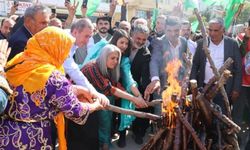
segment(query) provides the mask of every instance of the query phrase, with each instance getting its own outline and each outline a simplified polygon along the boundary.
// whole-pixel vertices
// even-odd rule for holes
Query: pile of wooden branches
[[[231,111],[227,95],[224,88],[224,85],[231,74],[227,69],[234,62],[230,57],[219,70],[217,70],[211,57],[207,45],[207,40],[204,26],[200,16],[196,10],[194,10],[202,27],[202,31],[204,39],[203,44],[203,48],[213,71],[214,75],[209,81],[204,88],[200,89],[197,88],[197,81],[193,80],[189,81],[189,78],[191,70],[191,60],[189,54],[184,56],[187,65],[186,72],[182,85],[182,96],[178,97],[173,92],[171,100],[177,104],[174,107],[175,117],[173,121],[171,121],[171,125],[168,124],[169,120],[174,118],[168,118],[169,114],[163,114],[163,119],[157,123],[157,131],[152,137],[144,146],[141,150],[194,150],[199,149],[204,150],[208,149],[223,150],[238,150],[239,148],[236,133],[240,132],[240,127],[231,120]],[[223,98],[226,109],[223,115],[220,105],[214,104],[213,100],[218,93],[219,91],[223,97]],[[191,94],[190,105],[187,105],[186,98],[189,90]]]

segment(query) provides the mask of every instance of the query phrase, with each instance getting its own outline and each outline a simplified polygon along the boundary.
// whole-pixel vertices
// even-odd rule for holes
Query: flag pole
[[[230,33],[235,34],[233,32],[235,31],[234,28],[235,23],[236,24],[238,16],[239,16],[244,6],[244,5],[242,2],[239,6],[239,7],[233,18],[233,21],[230,25],[227,32],[229,35]]]

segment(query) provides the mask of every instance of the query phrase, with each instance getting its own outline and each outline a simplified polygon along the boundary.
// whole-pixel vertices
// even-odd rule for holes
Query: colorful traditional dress
[[[61,29],[56,27],[47,27],[30,38],[24,51],[24,52],[17,55],[7,64],[8,71],[6,73],[7,80],[13,88],[13,93],[9,100],[4,114],[0,119],[0,149],[32,149],[36,150],[43,149],[52,149],[51,134],[51,126],[50,124],[55,117],[58,132],[59,150],[66,150],[66,143],[64,135],[64,116],[80,124],[83,124],[88,116],[89,112],[87,104],[80,103],[73,93],[71,85],[64,76],[62,64],[68,56],[74,41],[75,40]]]
[[[22,85],[14,88],[14,93],[11,97],[4,114],[0,120],[0,149],[6,150],[23,149],[32,149],[36,150],[40,149],[44,149],[48,150],[52,149],[51,136],[51,128],[50,123],[56,115],[60,112],[64,112],[65,117],[70,119],[79,124],[84,124],[86,120],[89,113],[87,106],[84,108],[73,93],[71,85],[63,75],[59,71],[54,71],[49,78],[44,89],[40,91],[37,91],[31,94],[25,91]]]

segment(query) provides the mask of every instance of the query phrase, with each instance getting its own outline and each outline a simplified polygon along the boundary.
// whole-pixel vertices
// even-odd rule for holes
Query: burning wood
[[[161,126],[159,130],[142,149],[143,150],[153,150],[162,149],[166,150],[195,149],[199,149],[203,150],[210,149],[220,149],[229,148],[238,149],[237,139],[235,137],[235,133],[240,132],[240,127],[220,111],[220,107],[212,102],[212,100],[215,96],[217,92],[219,92],[227,80],[231,75],[229,71],[225,70],[232,64],[232,60],[228,59],[219,71],[219,75],[212,78],[206,86],[204,90],[198,91],[196,80],[191,80],[190,85],[192,93],[192,98],[188,97],[187,94],[189,80],[187,80],[190,73],[191,67],[187,67],[184,79],[182,83],[178,81],[177,77],[179,68],[182,66],[178,59],[174,59],[167,64],[166,71],[168,74],[168,87],[162,94],[163,101],[162,110],[162,118]],[[207,137],[208,128],[214,131],[217,131],[217,138],[213,139],[213,137]],[[189,140],[192,136],[193,140]],[[231,132],[225,132],[226,130]],[[225,137],[221,135],[227,135]]]

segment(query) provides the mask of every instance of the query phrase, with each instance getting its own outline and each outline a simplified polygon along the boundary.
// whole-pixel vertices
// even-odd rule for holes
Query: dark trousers
[[[149,126],[149,119],[137,118],[133,121],[132,128],[132,130],[135,135],[137,136],[144,137],[147,129]],[[145,108],[143,109],[135,109],[138,111],[152,113],[152,111],[153,113],[152,108]]]
[[[249,129],[250,123],[250,87],[246,87],[242,86],[239,98],[233,105],[233,109],[232,113],[233,121],[240,126],[241,126],[242,129],[238,135],[240,148],[242,150],[249,150],[250,148],[250,133],[248,127]]]
[[[93,112],[93,113],[89,115],[85,124],[83,125],[79,125],[70,120],[67,120],[66,134],[67,142],[67,149],[70,150],[99,150],[98,130],[98,112]]]
[[[51,121],[51,136],[53,147],[54,150],[56,149],[55,145],[56,147],[57,133],[57,129],[55,124],[54,121]]]

